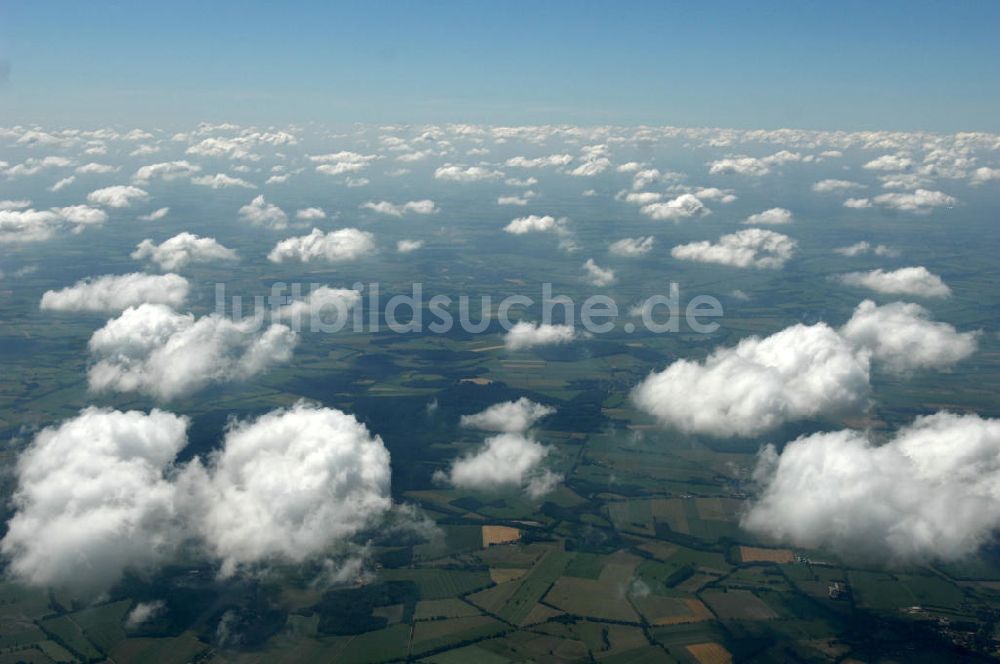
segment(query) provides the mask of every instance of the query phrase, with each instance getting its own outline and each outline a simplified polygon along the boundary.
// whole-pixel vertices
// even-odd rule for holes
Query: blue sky
[[[0,1],[0,125],[15,122],[91,126],[107,123],[178,126],[201,120],[270,123],[318,121],[325,123],[377,122],[604,123],[777,128],[980,130],[1000,132],[1000,3],[994,2],[739,2],[495,2],[45,2]]]

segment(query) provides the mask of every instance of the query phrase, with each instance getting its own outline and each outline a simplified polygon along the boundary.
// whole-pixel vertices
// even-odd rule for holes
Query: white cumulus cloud
[[[797,243],[788,236],[765,229],[752,228],[721,236],[718,243],[703,241],[674,246],[670,253],[676,259],[727,265],[737,267],[751,267],[763,269],[779,269],[795,254]]]
[[[641,213],[655,220],[670,220],[675,222],[690,218],[707,216],[711,212],[699,198],[690,193],[686,193],[665,202],[654,202],[645,205],[640,209]]]
[[[636,257],[646,255],[652,250],[655,240],[653,236],[645,236],[647,237],[629,238],[624,238],[613,243],[609,247],[609,252],[614,255],[624,257]]]
[[[632,397],[639,408],[653,415],[663,424],[688,433],[699,433],[717,436],[756,436],[789,422],[861,411],[866,406],[869,389],[869,352],[855,347],[829,326],[820,323],[811,326],[795,325],[763,338],[754,336],[743,339],[734,347],[719,347],[702,362],[678,360],[662,371],[652,373],[633,390]]]
[[[353,260],[374,252],[375,248],[375,240],[371,233],[354,228],[345,228],[325,233],[315,227],[310,234],[285,239],[277,243],[268,256],[269,261],[279,263],[289,261],[297,261],[305,263],[315,261],[338,262]]]
[[[139,243],[130,256],[137,260],[148,259],[164,270],[175,271],[183,268],[192,263],[228,262],[238,260],[235,251],[223,246],[213,238],[203,237],[187,232],[182,232],[157,245],[150,239],[146,239]]]
[[[61,311],[87,311],[117,313],[131,307],[146,303],[161,304],[175,307],[183,305],[189,291],[189,282],[178,274],[152,275],[141,273],[131,273],[122,275],[108,275],[83,279],[66,289],[45,291],[39,305],[42,310]]]
[[[401,217],[409,213],[423,215],[433,214],[439,211],[433,200],[422,200],[410,201],[403,204],[396,204],[386,201],[375,202],[371,201],[364,203],[361,207],[364,209],[368,209],[380,214],[397,217]]]
[[[243,380],[259,374],[276,364],[289,361],[298,339],[296,334],[286,326],[274,323],[260,332],[254,319],[234,321],[215,314],[196,319],[193,314],[181,314],[162,304],[143,304],[125,310],[120,316],[109,321],[91,336],[89,348],[94,361],[88,371],[88,384],[94,392],[137,392],[168,400],[193,392],[210,384]]]
[[[960,333],[950,324],[931,320],[929,312],[918,304],[898,302],[879,306],[869,299],[859,304],[851,318],[840,330],[842,335],[856,345],[870,350],[874,360],[884,365],[888,370],[898,373],[907,373],[917,369],[933,368],[937,369],[948,368],[973,354],[977,348],[977,332]]]
[[[593,259],[588,259],[583,266],[586,276],[587,282],[596,287],[605,287],[614,283],[616,279],[614,270],[600,267]]]
[[[753,225],[782,225],[792,223],[793,219],[792,213],[786,209],[776,207],[748,216],[743,223]]]
[[[448,164],[437,168],[434,175],[436,179],[459,182],[471,182],[495,180],[504,177],[502,172],[481,166],[465,166]]]
[[[129,207],[133,202],[146,200],[149,196],[148,192],[138,187],[127,185],[116,185],[92,191],[87,197],[88,202],[92,204],[116,208],[122,208]]]
[[[389,454],[381,439],[348,413],[301,402],[286,410],[272,411],[256,419],[234,423],[227,432],[221,450],[210,458],[205,467],[198,463],[192,464],[181,478],[199,508],[197,527],[211,552],[222,561],[221,574],[226,577],[247,566],[279,562],[299,562],[324,556],[365,528],[374,524],[391,509]]]
[[[770,445],[762,452],[755,475],[763,490],[741,522],[746,529],[777,541],[804,547],[828,548],[848,557],[895,563],[924,562],[933,559],[951,560],[970,555],[992,539],[1000,523],[1000,420],[942,412],[919,417],[884,444],[874,444],[865,432],[846,430],[803,437],[788,444],[780,454]]]
[[[522,397],[516,401],[508,401],[495,404],[478,413],[470,415],[462,415],[459,424],[463,427],[495,432],[514,433],[524,432],[530,428],[539,420],[554,413],[555,409],[549,406],[537,403],[525,397]]]
[[[241,178],[231,176],[221,173],[217,173],[213,175],[206,175],[192,178],[191,182],[196,185],[209,187],[213,189],[219,189],[237,187],[251,189],[257,189],[255,185]]]
[[[522,433],[502,433],[486,439],[480,448],[466,456],[455,459],[447,472],[436,471],[435,480],[447,482],[458,488],[485,491],[498,491],[506,489],[522,489],[535,499],[550,491],[561,478],[540,466],[550,452],[550,448]]]
[[[938,275],[932,273],[923,266],[903,267],[893,271],[878,269],[867,272],[855,272],[839,275],[838,280],[845,285],[867,288],[882,293],[900,295],[912,295],[924,297],[947,297],[951,295],[951,290]]]
[[[89,407],[62,424],[41,430],[20,457],[16,466],[17,485],[12,502],[16,509],[0,548],[10,562],[9,573],[15,578],[37,586],[69,587],[81,591],[102,591],[120,579],[127,570],[147,570],[170,558],[179,542],[174,487],[165,477],[176,455],[186,444],[187,418],[156,410],[123,412]]]
[[[576,338],[576,333],[573,327],[569,325],[543,324],[532,323],[522,321],[513,326],[504,337],[505,347],[509,350],[519,350],[531,348],[537,346],[568,343]]]
[[[286,228],[288,219],[286,214],[282,209],[275,205],[267,203],[263,195],[258,195],[249,204],[242,206],[239,210],[240,219],[255,225],[280,230]]]

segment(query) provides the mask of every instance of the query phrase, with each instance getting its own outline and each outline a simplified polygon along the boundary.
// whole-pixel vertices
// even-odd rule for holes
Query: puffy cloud
[[[605,287],[614,283],[616,279],[614,270],[601,267],[595,263],[593,259],[588,259],[583,266],[587,276],[587,282],[596,287]]]
[[[397,252],[402,253],[409,253],[421,249],[424,245],[424,240],[416,240],[404,239],[397,242]]]
[[[625,194],[623,200],[627,203],[637,205],[644,206],[661,201],[664,195],[659,192],[637,192],[633,191]],[[616,198],[620,198],[622,193],[620,193]]]
[[[713,161],[709,163],[709,173],[715,175],[722,175],[733,174],[760,177],[770,173],[770,167],[766,161],[757,158],[746,156],[732,157]]]
[[[462,416],[459,423],[462,427],[478,429],[486,431],[509,433],[521,433],[526,431],[530,428],[539,420],[554,413],[555,409],[549,406],[537,403],[525,397],[521,397],[516,401],[508,401],[495,404],[476,414]]]
[[[950,324],[930,320],[930,312],[916,304],[899,302],[878,306],[872,300],[866,300],[858,305],[852,317],[840,330],[842,335],[857,346],[870,350],[874,360],[885,365],[888,370],[897,373],[907,373],[917,369],[932,368],[948,368],[976,352],[978,332],[960,333]]]
[[[711,212],[699,198],[690,193],[686,193],[665,202],[655,202],[644,205],[640,211],[645,215],[656,220],[667,220],[678,221],[690,218],[707,216]]]
[[[79,166],[74,171],[79,174],[105,174],[119,171],[119,167],[93,162],[92,162]]]
[[[46,211],[20,208],[29,205],[30,201],[4,201],[7,207],[0,207],[0,244],[11,244],[43,241],[49,239],[66,224],[70,224],[72,232],[77,233],[89,226],[99,225],[107,221],[107,214],[102,210],[84,205],[79,205],[57,208]],[[25,202],[25,206],[13,205]]]
[[[900,268],[892,272],[878,269],[867,272],[854,272],[840,275],[837,280],[846,285],[867,288],[881,293],[890,294],[915,295],[925,297],[947,297],[951,295],[951,290],[938,275],[932,273],[922,266]]]
[[[138,602],[126,617],[125,626],[128,629],[135,629],[153,618],[161,614],[166,608],[165,602],[159,600],[150,602]]]
[[[870,198],[849,198],[844,201],[843,206],[848,208],[857,209],[863,209],[873,207]]]
[[[278,230],[286,229],[288,219],[286,214],[282,209],[275,205],[267,203],[263,195],[259,195],[248,204],[241,207],[239,211],[240,220],[256,225]]]
[[[878,256],[894,257],[899,255],[898,251],[883,244],[873,245],[867,241],[861,241],[852,245],[836,248],[833,251],[843,256],[852,257],[869,253],[872,253]]]
[[[786,150],[782,150],[766,157],[758,158],[743,155],[725,158],[709,162],[709,174],[720,175],[732,174],[758,177],[770,174],[772,166],[780,166],[787,163],[802,161],[804,157],[800,154]]]
[[[890,189],[915,190],[930,185],[932,180],[922,175],[914,173],[891,173],[891,174],[879,176],[883,188]]]
[[[792,223],[793,219],[792,213],[787,209],[775,207],[749,216],[744,220],[743,224],[760,225],[780,225]]]
[[[662,173],[657,168],[647,168],[645,169],[637,170],[633,176],[632,187],[633,191],[639,191],[654,183],[659,182],[665,179]]]
[[[0,211],[21,210],[30,207],[32,203],[30,200],[22,199],[14,200],[10,199],[0,200]]]
[[[752,267],[762,269],[779,269],[794,255],[797,245],[796,241],[785,235],[764,229],[752,228],[732,234],[723,235],[716,244],[706,241],[697,242],[674,246],[670,254],[677,259],[720,264],[738,267]]]
[[[662,371],[652,373],[633,390],[632,397],[638,407],[656,417],[661,423],[687,433],[698,433],[716,436],[757,436],[792,421],[857,412],[866,407],[869,388],[869,352],[855,347],[829,326],[820,323],[811,326],[795,325],[763,338],[754,336],[743,339],[734,347],[718,348],[702,362],[678,360]]]
[[[1000,521],[1000,420],[942,412],[918,418],[883,445],[875,445],[864,432],[847,430],[802,437],[788,444],[780,454],[770,445],[762,452],[755,475],[763,490],[741,522],[746,529],[778,541],[804,547],[831,549],[846,557],[874,559],[882,563],[910,563],[938,559],[953,560],[973,553],[993,538]]]
[[[41,310],[64,311],[88,311],[117,313],[131,307],[145,303],[179,306],[183,304],[189,291],[189,282],[178,274],[152,275],[137,273],[121,275],[106,275],[94,278],[82,279],[72,286],[57,291],[49,290],[44,293],[40,305]]]
[[[505,165],[509,167],[530,168],[556,167],[568,165],[573,160],[573,156],[569,154],[553,154],[547,156],[532,158],[527,158],[522,156],[518,156],[511,158],[506,161]]]
[[[72,165],[72,161],[64,157],[56,156],[48,156],[41,158],[30,158],[21,163],[6,169],[5,174],[10,177],[25,176],[31,176],[43,171],[55,168],[64,168]],[[6,162],[0,162],[1,166],[6,166]]]
[[[436,168],[434,176],[436,179],[459,182],[471,182],[495,180],[503,177],[503,173],[499,171],[490,169],[482,166],[465,166],[449,164]]]
[[[145,183],[153,179],[162,179],[168,181],[191,175],[200,172],[201,168],[184,160],[163,162],[145,165],[139,168],[133,176],[133,181],[140,184]]]
[[[405,214],[410,213],[424,215],[434,214],[439,211],[433,200],[424,200],[410,201],[403,204],[396,204],[386,201],[375,202],[369,201],[360,206],[364,209],[369,209],[377,213],[397,217],[401,217]]]
[[[170,209],[169,207],[161,207],[147,214],[139,216],[139,220],[144,221],[156,221],[164,218],[169,213]]]
[[[1000,168],[981,167],[974,170],[969,182],[973,185],[979,185],[991,181],[1000,180]]]
[[[196,463],[189,467],[181,480],[198,506],[197,527],[210,551],[222,561],[221,574],[227,577],[244,567],[275,562],[298,562],[323,556],[379,520],[391,509],[389,454],[382,441],[350,414],[301,402],[289,409],[273,411],[253,420],[234,423],[227,432],[222,450],[211,457],[206,469]]]
[[[188,147],[185,153],[195,155],[213,157],[225,157],[231,159],[256,161],[261,157],[251,151],[257,147],[263,145],[275,146],[296,144],[297,140],[294,135],[284,131],[272,132],[260,132],[252,130],[245,130],[235,136],[227,137],[208,137]],[[216,128],[225,131],[235,129],[235,127],[220,126]],[[175,139],[188,140],[187,136],[175,136]]]
[[[213,189],[218,189],[234,187],[238,187],[252,189],[257,189],[256,185],[237,177],[233,177],[222,173],[217,173],[214,175],[208,175],[192,178],[191,182],[196,185],[209,187]]]
[[[810,159],[809,157],[803,158],[800,153],[793,152],[786,150],[782,150],[763,158],[763,161],[768,164],[781,165],[788,163],[797,162]]]
[[[335,153],[310,156],[310,160],[320,164],[315,168],[316,172],[333,176],[349,173],[355,173],[368,167],[370,162],[378,158],[377,155],[367,155],[349,151],[342,151]]]
[[[152,145],[141,145],[129,153],[129,155],[135,157],[146,156],[160,152],[160,148]]]
[[[701,200],[716,200],[724,204],[728,204],[737,201],[737,196],[730,190],[726,190],[713,187],[703,187],[695,189],[692,193]]]
[[[838,192],[865,188],[865,185],[851,181],[839,179],[825,179],[812,184],[812,191],[819,193]]]
[[[136,411],[122,412],[91,407],[59,425],[41,430],[20,457],[16,467],[17,487],[12,500],[16,509],[0,547],[9,562],[8,572],[17,579],[38,586],[69,587],[79,591],[102,592],[119,580],[126,570],[147,570],[172,556],[179,540],[175,504],[175,487],[165,478],[176,454],[186,445],[187,419],[157,410],[146,413]]]
[[[519,235],[535,232],[554,232],[561,227],[565,227],[567,219],[563,218],[557,219],[550,215],[538,216],[540,215],[528,215],[530,216],[515,218],[503,229],[507,233]]]
[[[881,194],[872,199],[875,204],[888,208],[917,213],[929,213],[933,208],[942,206],[951,207],[958,203],[957,199],[940,191],[917,189],[912,192],[893,192]]]
[[[869,170],[892,171],[903,171],[911,168],[914,164],[913,160],[904,155],[894,154],[887,154],[879,157],[866,163],[863,167]]]
[[[576,338],[576,333],[573,327],[568,325],[543,324],[523,322],[517,322],[504,337],[505,347],[509,350],[521,350],[543,345],[551,345],[567,343]]]
[[[576,167],[568,171],[569,175],[577,177],[590,177],[595,176],[603,172],[611,166],[611,160],[606,157],[601,156],[587,157]]]
[[[76,225],[78,230],[84,226],[100,225],[107,221],[108,217],[107,213],[99,208],[95,208],[85,205],[76,205],[72,206],[53,208],[54,212],[67,222]]]
[[[361,294],[357,290],[332,288],[325,286],[313,288],[305,298],[291,302],[278,310],[278,315],[284,319],[291,319],[294,327],[307,317],[314,320],[325,320],[322,315],[332,310],[336,312],[336,320],[346,322],[349,312],[361,302]]]
[[[53,211],[39,211],[32,209],[23,210],[19,209],[0,209],[0,244],[10,244],[43,241],[49,239],[56,230],[60,217]]]
[[[315,227],[310,234],[286,239],[278,242],[268,255],[268,260],[273,262],[298,261],[305,263],[315,261],[339,262],[353,260],[374,252],[375,248],[374,236],[370,233],[354,228],[345,228],[325,233]]]
[[[520,195],[499,196],[496,204],[501,205],[525,206],[538,195],[534,192],[529,190]]]
[[[253,319],[234,321],[215,314],[196,319],[193,314],[180,314],[162,304],[143,304],[128,309],[93,334],[88,345],[95,361],[88,371],[89,386],[94,391],[138,392],[166,400],[173,399],[211,384],[242,380],[264,372],[275,364],[289,361],[298,336],[284,325],[274,324],[258,333],[258,322]]]
[[[532,176],[527,178],[508,178],[504,181],[506,185],[514,187],[530,187],[538,184],[538,180]]]
[[[645,236],[647,237],[629,238],[624,238],[613,243],[609,247],[609,252],[616,256],[627,257],[636,257],[646,255],[652,250],[655,240],[653,236]]]
[[[502,433],[486,439],[481,447],[471,454],[454,460],[448,472],[437,471],[434,478],[438,481],[445,481],[458,488],[486,491],[495,491],[514,488],[525,490],[531,497],[538,498],[550,491],[561,478],[542,468],[541,464],[550,452],[549,448],[521,433]]]
[[[296,215],[296,219],[304,221],[314,221],[321,220],[326,218],[326,213],[322,208],[316,207],[310,207],[297,210]]]
[[[157,410],[124,412],[90,407],[60,425],[42,430],[19,458],[13,503],[16,510],[0,546],[12,577],[31,585],[73,589],[94,594],[105,592],[128,571],[147,571],[175,559],[180,544],[192,540],[222,562],[221,574],[228,577],[242,567],[272,562],[287,563],[333,555],[361,530],[380,522],[391,508],[389,455],[379,436],[373,436],[355,418],[339,411],[301,402],[286,410],[271,411],[255,420],[230,423],[221,448],[205,462],[198,458],[176,473],[172,463],[185,444],[188,419]],[[146,611],[137,611],[133,623],[141,623],[157,610],[155,603]],[[414,520],[404,509],[398,514],[405,522]]]
[[[87,198],[88,202],[92,204],[116,208],[130,207],[133,202],[146,200],[149,196],[148,192],[138,187],[127,185],[116,185],[92,191]]]
[[[236,253],[231,249],[224,247],[213,238],[203,237],[187,232],[182,232],[157,245],[150,239],[146,239],[139,243],[130,257],[137,260],[148,259],[157,264],[161,269],[173,271],[181,269],[192,263],[202,263],[218,261],[233,261],[237,259]]]

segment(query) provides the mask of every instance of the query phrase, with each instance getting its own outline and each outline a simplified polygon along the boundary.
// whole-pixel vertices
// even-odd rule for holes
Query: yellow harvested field
[[[675,613],[672,615],[667,615],[651,620],[652,624],[659,626],[670,625],[685,624],[712,620],[714,617],[710,610],[698,599],[684,599],[683,602],[687,611],[683,613]]]
[[[774,549],[744,546],[740,546],[740,555],[742,562],[746,563],[755,562],[772,562],[781,564],[785,564],[794,562],[795,556],[793,552],[787,549]]]
[[[699,664],[731,664],[733,660],[732,654],[721,645],[712,642],[695,644],[685,646],[689,653],[698,660]]]
[[[488,548],[493,545],[500,544],[504,544],[520,540],[521,534],[519,529],[506,526],[488,525],[490,526],[482,526],[482,544],[483,548]]]
[[[521,578],[529,570],[516,568],[490,568],[489,573],[491,579],[495,584],[500,584]]]
[[[466,378],[460,379],[459,383],[465,383],[478,385],[483,386],[492,384],[493,382],[491,379],[479,377],[474,377],[472,378]]]

